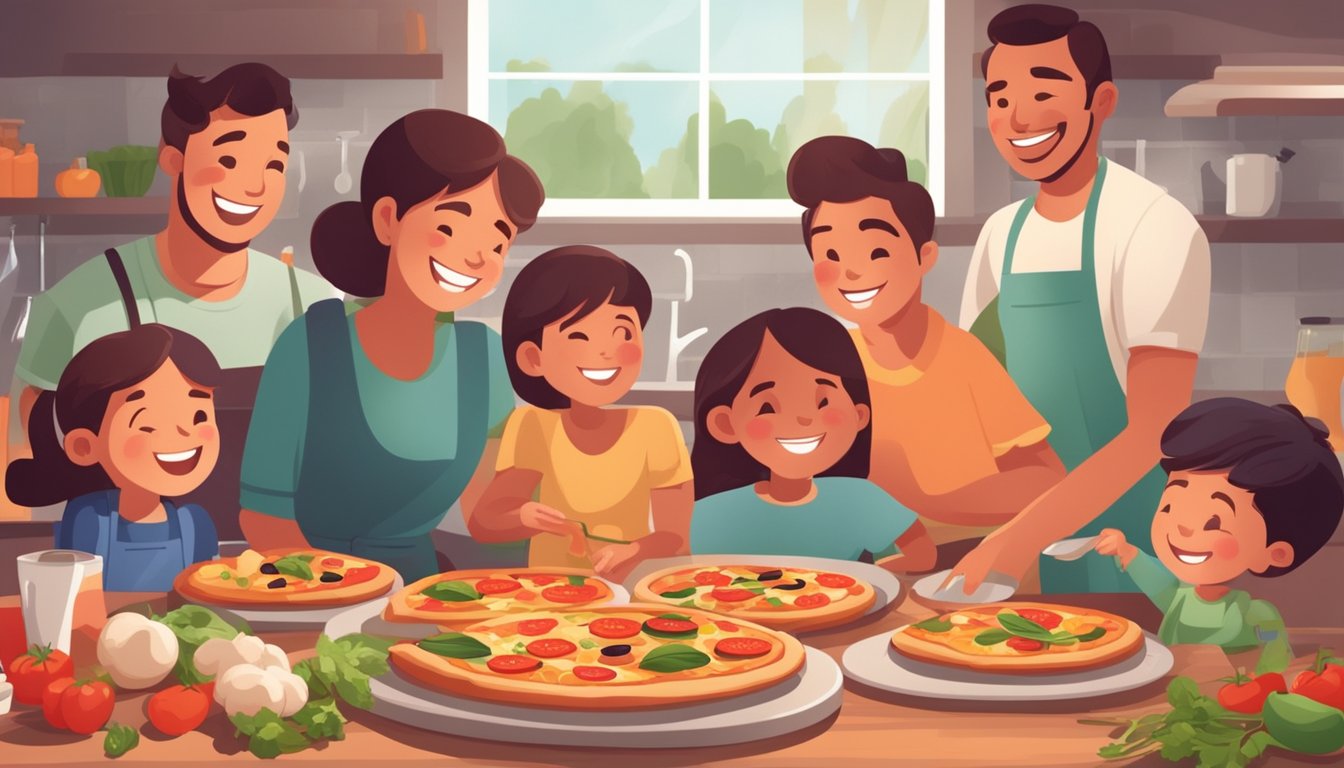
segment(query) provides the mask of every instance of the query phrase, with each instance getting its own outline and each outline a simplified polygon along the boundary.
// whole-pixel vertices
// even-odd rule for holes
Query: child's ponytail
[[[86,494],[115,487],[100,465],[80,466],[71,461],[64,450],[55,417],[56,392],[42,391],[30,413],[28,435],[33,454],[32,458],[16,460],[9,465],[5,478],[5,489],[10,501],[22,506],[39,507],[59,503]]]

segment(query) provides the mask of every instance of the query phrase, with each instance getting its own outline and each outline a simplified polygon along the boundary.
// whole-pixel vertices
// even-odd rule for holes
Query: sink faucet
[[[665,380],[669,382],[678,382],[677,361],[681,353],[694,341],[708,332],[708,328],[702,327],[690,331],[683,335],[679,334],[679,308],[682,301],[690,302],[693,292],[693,266],[690,256],[684,249],[678,248],[673,252],[685,265],[685,289],[679,294],[680,298],[674,298],[670,305],[670,334],[666,375]]]

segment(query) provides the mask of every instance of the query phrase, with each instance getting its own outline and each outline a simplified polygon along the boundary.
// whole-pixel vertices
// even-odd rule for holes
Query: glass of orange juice
[[[1330,430],[1330,442],[1335,452],[1344,452],[1344,424],[1341,420],[1341,389],[1344,385],[1344,318],[1302,317],[1297,340],[1297,350],[1285,384],[1285,394],[1290,402],[1305,415],[1321,420]]]

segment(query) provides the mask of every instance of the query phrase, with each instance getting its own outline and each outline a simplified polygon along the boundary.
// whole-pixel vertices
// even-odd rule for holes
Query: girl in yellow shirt
[[[611,408],[638,380],[644,349],[642,336],[653,300],[647,281],[633,266],[609,252],[592,246],[566,246],[546,252],[527,264],[515,279],[505,303],[501,328],[506,362],[515,391],[532,406],[519,407],[507,421],[496,464],[497,475],[467,518],[470,532],[479,541],[496,542],[531,537],[529,565],[591,568],[601,575],[619,581],[644,559],[684,553],[693,503],[691,464],[678,424],[670,412],[654,407]]]

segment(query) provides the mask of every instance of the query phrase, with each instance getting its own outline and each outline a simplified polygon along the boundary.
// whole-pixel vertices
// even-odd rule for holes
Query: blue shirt
[[[115,489],[88,494],[69,501],[55,532],[55,547],[89,552],[103,558],[104,591],[171,591],[174,577],[191,563],[214,559],[218,551],[217,533],[208,513],[201,506],[189,504],[179,508],[168,501],[163,502],[169,519],[161,522],[131,522],[121,518],[116,510],[120,492]]]
[[[864,551],[885,556],[893,551],[893,542],[907,531],[916,520],[916,515],[866,478],[824,477],[815,479],[816,493],[812,499],[801,504],[787,505],[767,501],[757,494],[753,486],[747,486],[700,499],[695,505],[690,530],[690,549],[693,554],[733,554],[810,556],[856,561]]]

